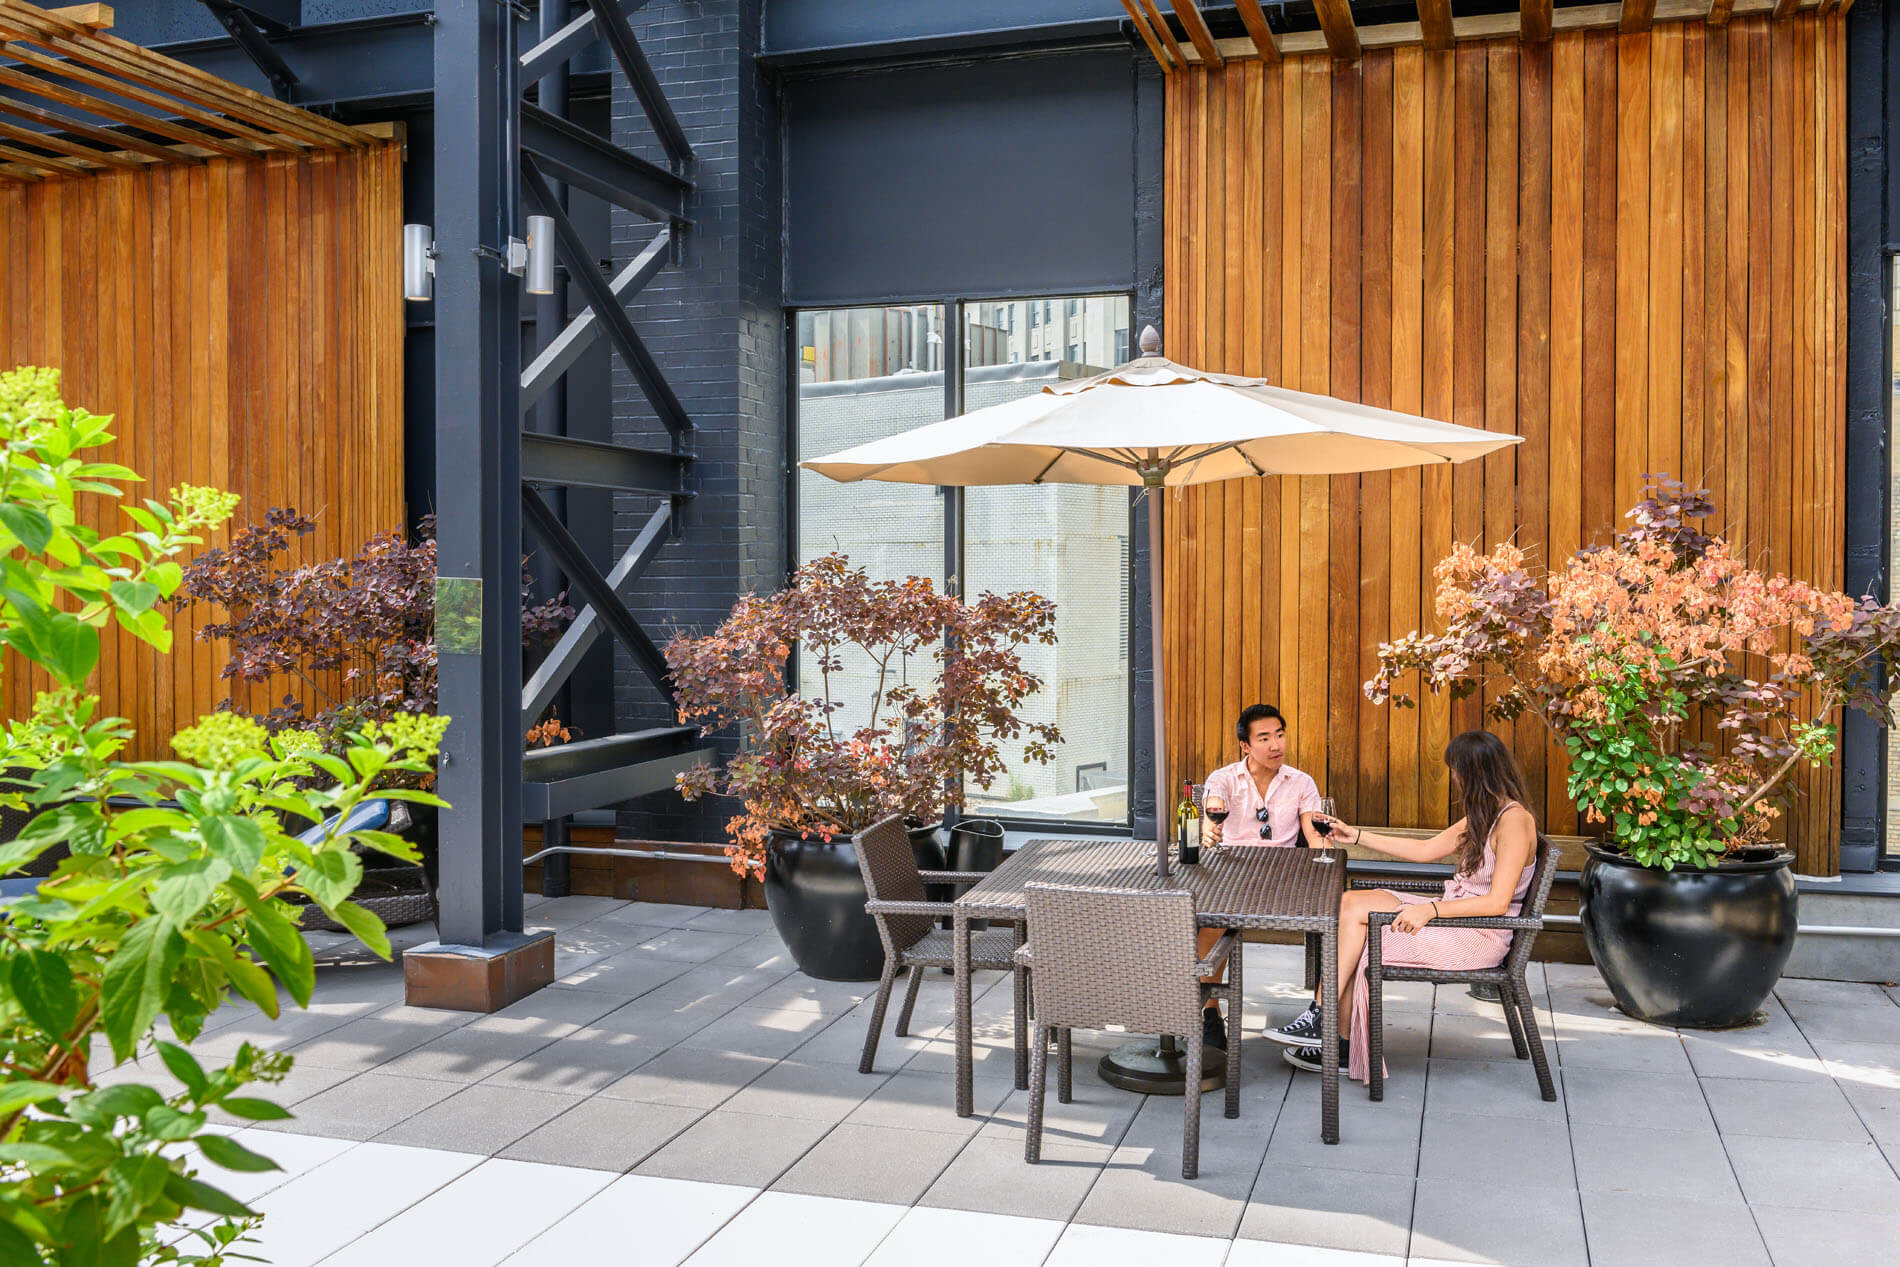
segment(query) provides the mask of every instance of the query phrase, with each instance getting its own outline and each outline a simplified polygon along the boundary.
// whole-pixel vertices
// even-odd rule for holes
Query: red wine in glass
[[[1334,798],[1322,796],[1313,825],[1316,832],[1328,845],[1313,856],[1313,861],[1329,863],[1333,860],[1330,851],[1330,840],[1333,824],[1332,820],[1336,815],[1336,807]]]

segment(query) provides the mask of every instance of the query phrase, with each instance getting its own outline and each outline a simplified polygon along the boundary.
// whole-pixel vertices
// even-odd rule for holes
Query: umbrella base
[[[1098,1073],[1105,1082],[1125,1090],[1143,1094],[1183,1095],[1186,1078],[1184,1055],[1172,1038],[1143,1038],[1123,1045],[1099,1060]],[[1218,1090],[1225,1086],[1225,1051],[1219,1048],[1205,1047],[1201,1085],[1202,1092]]]

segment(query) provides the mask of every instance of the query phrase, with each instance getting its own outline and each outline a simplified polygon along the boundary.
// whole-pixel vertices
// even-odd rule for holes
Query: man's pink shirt
[[[1230,811],[1223,828],[1223,843],[1229,846],[1293,846],[1299,838],[1301,813],[1320,809],[1320,794],[1316,783],[1309,775],[1284,763],[1269,784],[1265,796],[1268,832],[1266,839],[1260,838],[1257,811],[1264,801],[1244,759],[1210,773],[1205,783],[1205,793],[1220,793]]]

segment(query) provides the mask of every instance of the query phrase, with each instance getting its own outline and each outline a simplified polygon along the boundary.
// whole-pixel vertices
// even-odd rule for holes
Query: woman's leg
[[[1339,961],[1338,979],[1340,994],[1335,1015],[1339,1033],[1348,1035],[1352,1001],[1357,982],[1359,964],[1368,940],[1368,913],[1374,911],[1396,911],[1407,903],[1398,894],[1385,890],[1351,889],[1342,895],[1338,939]]]

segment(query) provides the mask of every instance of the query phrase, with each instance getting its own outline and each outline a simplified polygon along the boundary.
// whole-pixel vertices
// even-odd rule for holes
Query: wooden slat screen
[[[236,524],[260,519],[269,506],[292,505],[317,516],[319,528],[294,547],[304,562],[352,551],[364,538],[404,522],[400,262],[401,160],[399,143],[381,143],[360,151],[206,162],[0,186],[0,365],[45,364],[62,370],[65,399],[116,419],[108,457],[144,474],[150,496],[187,481],[241,493]],[[180,618],[173,654],[160,655],[111,626],[96,679],[106,709],[136,723],[139,755],[171,757],[166,738],[232,693],[219,675],[226,648],[193,640],[194,620]],[[10,655],[0,679],[9,716],[26,711],[38,682]],[[239,703],[264,712],[293,685],[273,682],[238,691]],[[93,523],[102,527],[125,522],[109,499],[95,499]]]
[[[1432,568],[1456,539],[1488,546],[1513,535],[1540,562],[1607,537],[1651,470],[1702,479],[1716,492],[1719,526],[1761,562],[1834,587],[1843,574],[1845,163],[1843,23],[1836,13],[1712,26],[1677,22],[1638,34],[1561,33],[1548,45],[1471,41],[1449,51],[1378,49],[1349,64],[1318,55],[1190,68],[1168,77],[1166,352],[1176,360],[1526,437],[1519,449],[1450,470],[1236,481],[1171,493],[1165,586],[1170,768],[1176,780],[1233,758],[1232,719],[1246,702],[1276,701],[1291,719],[1292,761],[1317,776],[1349,820],[1442,825],[1451,799],[1440,754],[1451,733],[1479,723],[1479,705],[1428,700],[1415,712],[1371,706],[1360,693],[1382,641],[1432,622]],[[1534,721],[1500,728],[1524,761],[1550,832],[1577,832],[1559,753]],[[1830,771],[1808,779],[1792,826],[1804,872],[1838,869],[1838,781]]]

